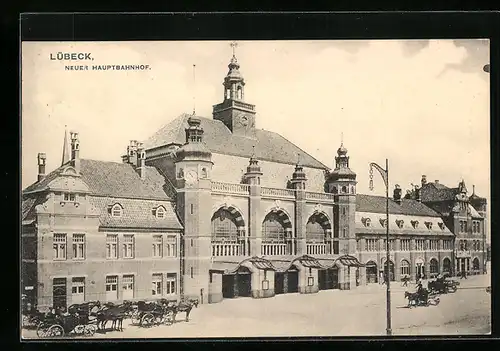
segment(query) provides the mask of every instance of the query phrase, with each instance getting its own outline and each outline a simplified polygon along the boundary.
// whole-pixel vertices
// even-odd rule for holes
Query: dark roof
[[[155,167],[146,167],[145,172],[145,178],[143,181],[132,165],[126,163],[122,163],[81,159],[80,166],[80,170],[81,178],[88,186],[92,195],[108,196],[126,198],[169,199],[164,190],[165,183],[165,179],[158,171]],[[22,193],[45,190],[49,183],[58,177],[61,170],[67,166],[67,164],[60,167],[47,175],[42,181],[34,183],[26,188]]]
[[[417,215],[421,216],[440,217],[440,215],[436,212],[424,204],[418,201],[410,199],[402,199],[400,204],[396,203],[393,199],[389,198],[389,213],[394,214]],[[361,194],[357,194],[356,199],[356,211],[361,212],[384,213],[386,212],[386,198],[383,196],[376,196]]]
[[[181,230],[182,226],[176,214],[171,201],[150,200],[138,199],[131,199],[108,197],[104,197],[92,196],[89,201],[99,210],[100,214],[99,220],[102,227],[119,228],[137,228],[162,229]],[[110,208],[115,204],[120,204],[123,208],[122,217],[115,217],[111,216]],[[156,218],[153,211],[159,206],[163,206],[166,210],[164,218]]]
[[[441,184],[437,183],[426,183],[420,190],[420,195],[421,201],[425,202],[446,201],[454,200],[456,195],[460,190],[457,188],[449,188]]]
[[[328,167],[301,149],[285,138],[278,134],[270,131],[259,129],[255,129],[255,138],[233,134],[222,121],[197,116],[201,121],[201,127],[204,129],[203,140],[206,145],[212,152],[216,153],[250,158],[254,151],[253,147],[255,146],[255,157],[260,160],[289,164],[296,164],[298,160],[298,154],[300,154],[301,165],[312,168],[328,169]],[[170,144],[184,145],[185,141],[185,130],[188,126],[187,119],[191,116],[187,114],[183,114],[172,121],[163,127],[146,141],[144,143],[145,149],[151,149]]]

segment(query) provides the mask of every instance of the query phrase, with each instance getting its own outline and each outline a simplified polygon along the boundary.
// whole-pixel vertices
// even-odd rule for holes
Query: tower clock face
[[[191,170],[187,172],[185,178],[187,182],[191,183],[197,180],[197,172],[193,170]]]

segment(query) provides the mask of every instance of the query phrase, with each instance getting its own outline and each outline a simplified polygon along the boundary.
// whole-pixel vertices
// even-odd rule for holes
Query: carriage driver
[[[427,300],[427,293],[426,289],[423,288],[421,280],[420,280],[417,286],[417,290],[416,292],[418,296],[420,301],[426,302]]]

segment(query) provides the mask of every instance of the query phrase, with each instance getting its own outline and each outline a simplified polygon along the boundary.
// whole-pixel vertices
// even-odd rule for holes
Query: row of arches
[[[249,241],[244,220],[240,212],[234,206],[225,206],[218,209],[212,216],[211,223],[212,256],[219,256],[249,255]],[[297,245],[290,218],[284,210],[278,209],[272,209],[264,218],[261,224],[262,236],[261,255],[292,255],[297,253]],[[316,211],[308,219],[306,226],[307,254],[314,254],[318,255],[335,253],[337,246],[334,241],[338,234],[332,232],[332,223],[325,213]]]

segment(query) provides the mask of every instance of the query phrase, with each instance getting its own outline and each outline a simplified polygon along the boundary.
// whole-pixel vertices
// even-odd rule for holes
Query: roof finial
[[[255,145],[253,145],[252,148],[252,153],[251,158],[255,158]]]
[[[341,132],[341,146],[343,146],[343,132]]]
[[[196,77],[195,72],[196,66],[197,65],[193,64],[193,116],[197,115],[196,114],[195,110],[196,108],[196,102],[195,98],[196,94]]]
[[[238,45],[235,41],[234,41],[230,43],[231,48],[232,46],[233,57],[235,57],[235,50]]]
[[[472,195],[475,195],[475,184],[473,184],[472,188],[473,186],[473,190]]]
[[[301,154],[299,152],[297,155],[297,165],[300,165],[301,158]]]

